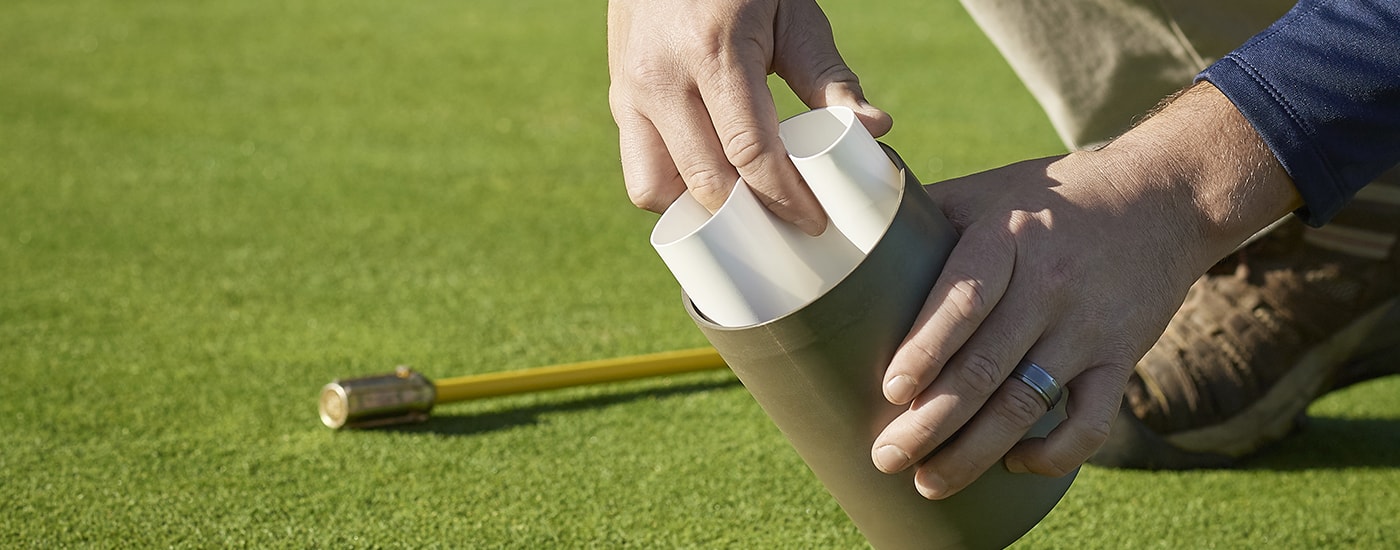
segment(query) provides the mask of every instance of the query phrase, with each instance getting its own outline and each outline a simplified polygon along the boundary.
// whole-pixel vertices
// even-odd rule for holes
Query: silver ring
[[[1046,402],[1047,410],[1053,409],[1063,396],[1063,391],[1059,383],[1044,369],[1027,359],[1023,359],[1013,371],[1014,375],[1033,389]]]

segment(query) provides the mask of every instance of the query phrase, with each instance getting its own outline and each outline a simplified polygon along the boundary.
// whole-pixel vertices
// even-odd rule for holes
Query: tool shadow
[[[560,402],[555,402],[472,414],[458,415],[441,414],[436,411],[427,421],[418,424],[384,427],[377,430],[405,433],[423,433],[452,436],[471,436],[506,429],[539,424],[543,416],[554,413],[586,410],[607,407],[643,399],[651,399],[731,388],[740,385],[738,379],[730,377],[722,380],[692,382],[667,387],[645,388]]]

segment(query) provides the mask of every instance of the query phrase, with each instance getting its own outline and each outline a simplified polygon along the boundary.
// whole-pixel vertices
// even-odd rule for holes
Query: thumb
[[[871,135],[878,138],[889,132],[893,124],[892,116],[868,102],[857,76],[844,61],[836,47],[829,21],[816,4],[811,2],[791,2],[780,4],[775,27],[775,42],[774,71],[810,109],[839,105],[851,108]]]

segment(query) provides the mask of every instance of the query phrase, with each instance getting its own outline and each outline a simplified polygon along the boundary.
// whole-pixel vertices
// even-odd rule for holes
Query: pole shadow
[[[368,430],[404,433],[424,433],[448,436],[471,436],[506,429],[539,424],[541,416],[553,413],[587,410],[607,407],[649,398],[658,399],[673,396],[731,388],[741,384],[737,379],[731,377],[723,380],[688,383],[664,388],[647,388],[562,402],[548,403],[502,410],[462,415],[441,415],[435,412],[427,421],[417,424],[381,427]]]

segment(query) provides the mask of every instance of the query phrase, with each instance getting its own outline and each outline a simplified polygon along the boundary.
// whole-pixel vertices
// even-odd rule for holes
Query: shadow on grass
[[[1258,456],[1239,465],[1238,469],[1249,469],[1287,471],[1362,468],[1400,468],[1400,419],[1357,419],[1322,417],[1309,417],[1299,432],[1266,449]]]
[[[469,436],[505,429],[538,424],[540,416],[552,413],[595,409],[648,398],[657,398],[701,392],[738,386],[740,382],[732,377],[724,380],[689,383],[663,388],[642,389],[563,402],[549,403],[467,415],[441,415],[435,414],[424,423],[378,428],[377,430],[405,433],[429,433],[438,435]]]

